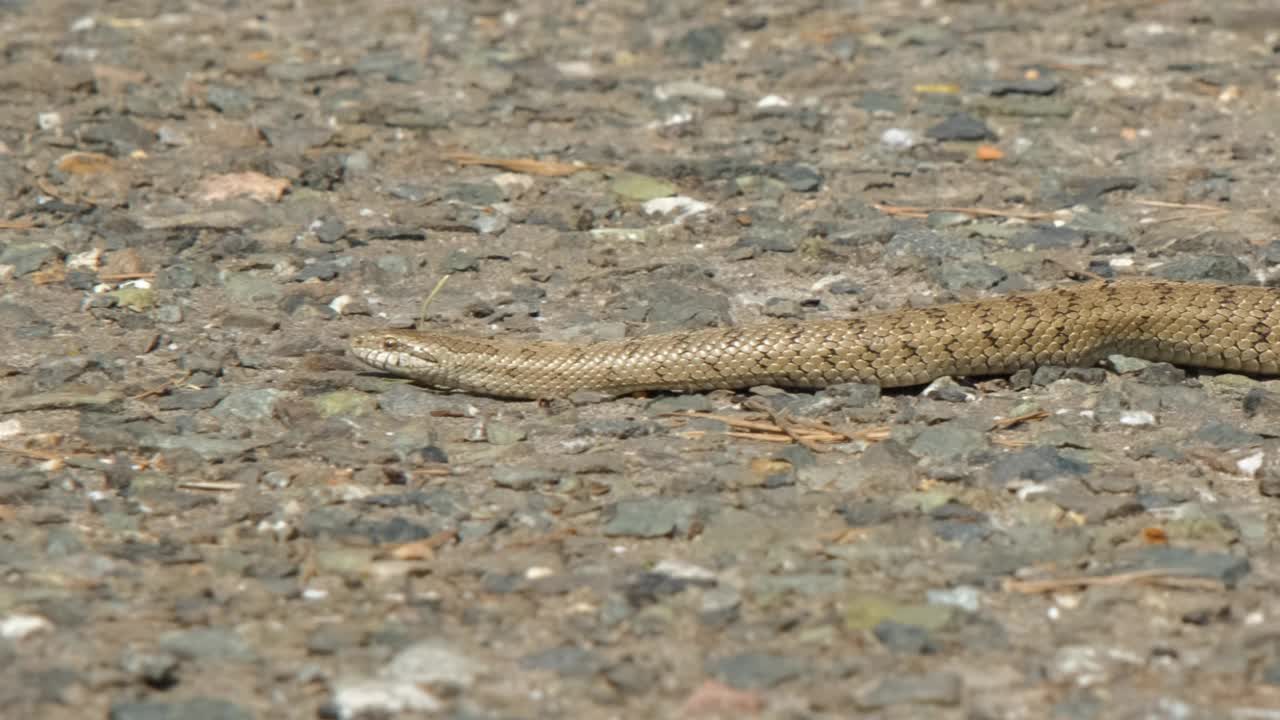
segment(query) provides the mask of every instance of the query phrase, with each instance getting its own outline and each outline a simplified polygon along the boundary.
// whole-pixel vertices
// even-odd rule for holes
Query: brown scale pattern
[[[1260,374],[1280,374],[1280,289],[1143,280],[1092,283],[976,301],[863,315],[845,320],[811,320],[671,333],[588,344],[523,341],[404,330],[376,331],[355,337],[352,352],[367,364],[435,387],[509,398],[555,398],[583,389],[622,393],[650,390],[697,391],[767,385],[795,388],[818,388],[842,382],[873,382],[887,388],[923,384],[942,376],[996,375],[1044,365],[1091,365],[1112,352],[1158,361]]]

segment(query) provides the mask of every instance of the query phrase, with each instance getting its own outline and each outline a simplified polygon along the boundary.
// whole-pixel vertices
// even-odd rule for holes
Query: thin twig
[[[440,279],[432,290],[424,300],[421,306],[418,319],[415,324],[416,328],[421,330],[426,321],[426,312],[429,305],[442,288],[452,274],[445,274]]]
[[[1005,591],[1036,594],[1080,587],[1113,586],[1140,583],[1149,583],[1189,589],[1221,590],[1225,587],[1222,582],[1205,577],[1188,574],[1175,568],[1152,568],[1108,575],[1064,577],[1039,580],[1018,580],[1008,579],[1002,584]]]
[[[920,217],[926,217],[929,213],[938,212],[950,212],[959,213],[982,217],[997,217],[1028,220],[1035,220],[1048,219],[1054,217],[1054,213],[1048,212],[1025,212],[973,207],[953,207],[949,206],[933,207],[920,207],[892,205],[881,203],[871,205],[885,214]]]

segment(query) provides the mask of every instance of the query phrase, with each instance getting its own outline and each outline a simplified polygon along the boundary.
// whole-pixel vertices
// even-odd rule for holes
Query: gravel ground
[[[771,3],[479,2],[1,2],[0,49],[0,701],[6,716],[130,720],[422,716],[460,718],[620,717],[919,718],[1280,718],[1280,382],[1113,357],[1105,368],[1056,368],[884,393],[873,387],[517,402],[435,393],[358,367],[343,351],[351,333],[411,323],[436,280],[452,275],[426,312],[432,327],[574,341],[778,317],[813,318],[1050,286],[1092,274],[1280,283],[1276,175],[1280,80],[1280,10],[1247,0]]]

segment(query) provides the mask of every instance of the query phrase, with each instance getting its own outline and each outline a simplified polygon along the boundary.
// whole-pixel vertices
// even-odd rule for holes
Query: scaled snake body
[[[380,330],[357,335],[351,342],[353,355],[368,365],[437,388],[505,398],[551,399],[585,389],[617,394],[644,391],[699,391],[768,385],[809,389],[850,382],[874,383],[886,388],[920,385],[942,376],[994,376],[1045,365],[1086,366],[1114,353],[1182,365],[1270,375],[1280,374],[1280,290],[1261,287],[1149,280],[1095,282],[980,300],[865,314],[846,319],[816,319],[686,331],[580,344],[481,337],[413,330]]]

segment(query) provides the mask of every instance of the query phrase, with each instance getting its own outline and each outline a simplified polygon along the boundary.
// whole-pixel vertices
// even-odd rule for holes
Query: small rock
[[[741,689],[767,689],[804,675],[810,671],[809,662],[803,659],[765,653],[752,653],[748,652],[723,658],[709,663],[708,672],[720,680],[733,687]]]
[[[340,390],[317,396],[311,400],[321,417],[330,417],[338,415],[353,417],[359,417],[370,414],[375,410],[378,403],[376,399],[368,394],[353,390]]]
[[[976,141],[994,139],[995,135],[982,120],[966,113],[954,113],[946,118],[940,123],[926,130],[926,136],[941,141]]]
[[[498,420],[487,420],[483,426],[485,441],[492,445],[501,446],[513,445],[526,439],[528,434],[524,428],[514,426]]]
[[[963,697],[964,684],[960,676],[952,673],[937,672],[917,675],[891,675],[879,681],[869,689],[859,694],[856,699],[857,706],[864,709],[876,709],[905,704],[950,706],[959,704]]]
[[[120,666],[125,672],[137,677],[153,688],[166,689],[176,684],[178,680],[179,659],[176,655],[168,652],[146,651],[128,649],[121,655]]]
[[[210,698],[193,698],[189,700],[171,703],[151,702],[127,702],[115,703],[109,708],[108,720],[253,720],[254,714],[241,706],[226,700]]]
[[[708,62],[714,62],[720,59],[724,52],[727,40],[725,31],[721,28],[716,26],[704,26],[691,29],[682,36],[672,38],[665,43],[667,52],[687,57],[691,66],[699,67]]]
[[[161,635],[159,639],[160,647],[180,658],[243,662],[252,661],[255,657],[253,650],[241,637],[232,630],[212,627],[172,631]]]
[[[676,536],[687,537],[697,521],[698,509],[696,503],[684,499],[662,498],[642,498],[619,501],[610,508],[610,516],[602,531],[607,536],[623,536],[649,538]]]
[[[771,174],[784,182],[791,191],[804,193],[815,192],[822,186],[823,176],[814,168],[808,165],[800,164],[777,166],[771,169]]]
[[[928,398],[945,402],[962,403],[974,401],[977,397],[976,390],[961,385],[948,375],[932,381],[921,393],[922,396]]]
[[[930,278],[944,288],[950,290],[963,290],[967,289],[986,290],[994,287],[1008,277],[1008,273],[1000,267],[986,263],[961,261],[944,263],[930,270]]]
[[[780,298],[770,298],[765,304],[763,312],[767,317],[795,319],[803,316],[803,309],[800,303],[792,299]]]
[[[458,249],[450,252],[444,263],[446,273],[476,272],[479,268],[479,259],[473,255],[463,250]]]
[[[943,463],[960,461],[975,452],[986,448],[986,435],[982,431],[953,422],[949,422],[927,428],[918,434],[908,447],[911,454],[937,462]]]
[[[1227,449],[1252,446],[1261,444],[1263,438],[1255,434],[1247,432],[1229,424],[1215,420],[1211,420],[1200,426],[1192,436],[1198,442],[1208,444],[1221,449]]]
[[[562,475],[552,470],[521,465],[511,465],[496,467],[492,473],[493,482],[497,486],[519,491],[525,491],[538,486],[552,486],[561,479]]]
[[[48,261],[57,257],[58,253],[51,246],[36,242],[16,243],[5,246],[0,246],[0,266],[13,266],[13,275],[19,277],[32,273],[38,270]]]
[[[277,402],[284,393],[274,389],[258,389],[246,388],[232,391],[212,410],[213,414],[219,417],[249,422],[265,421],[273,418]]]
[[[873,634],[885,648],[895,653],[917,655],[926,655],[938,653],[939,649],[937,642],[932,639],[927,631],[917,626],[902,624],[887,620],[879,623],[873,629]]]
[[[455,691],[471,687],[477,676],[485,668],[482,664],[447,644],[437,641],[422,641],[409,646],[399,651],[381,671],[382,676],[437,688],[443,686]]]
[[[544,670],[554,672],[563,677],[580,677],[594,674],[604,669],[608,663],[603,657],[591,651],[574,646],[561,646],[527,655],[520,660],[520,667],[531,670]]]
[[[1035,482],[1045,482],[1064,477],[1087,475],[1091,470],[1091,466],[1083,462],[1064,457],[1057,448],[1046,446],[1033,446],[999,456],[991,466],[991,477],[997,483],[1003,485],[1019,480]]]
[[[678,188],[670,182],[649,176],[632,173],[625,173],[617,176],[610,182],[609,189],[614,193],[624,199],[642,203],[648,201],[677,194]]]
[[[1010,94],[1045,95],[1050,95],[1057,91],[1060,86],[1059,81],[1055,78],[1047,76],[1043,76],[1035,78],[1022,78],[1014,80],[995,82],[987,87],[987,92],[993,96],[1002,96]]]
[[[1225,255],[1204,255],[1177,258],[1154,270],[1153,274],[1166,279],[1187,281],[1204,280],[1230,284],[1250,284],[1251,274],[1248,266],[1237,257]]]

